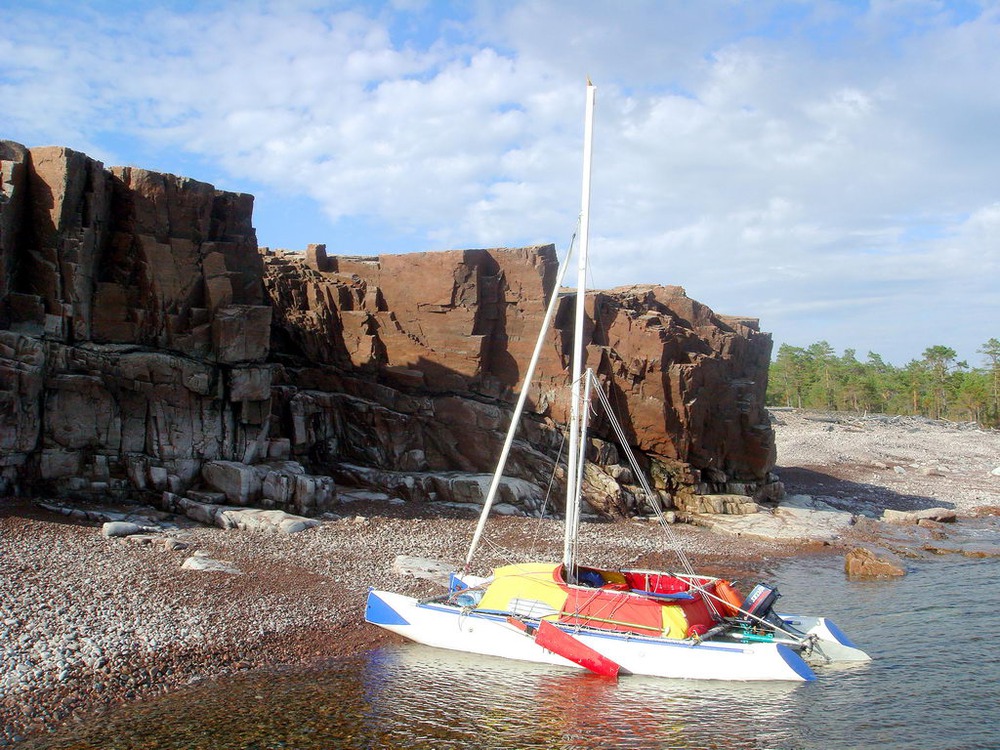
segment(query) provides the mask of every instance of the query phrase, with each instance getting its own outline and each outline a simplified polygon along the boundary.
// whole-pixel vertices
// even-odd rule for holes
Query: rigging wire
[[[523,557],[523,554],[520,555],[500,545],[490,538],[485,538],[482,543],[486,547],[492,551],[504,562],[508,564],[515,564],[519,561],[518,557]]]
[[[540,510],[538,520],[535,526],[535,530],[529,546],[529,551],[533,554],[538,544],[541,529],[553,490],[556,485],[556,469],[562,460],[564,450],[566,443],[566,432],[560,431],[561,440],[557,456],[553,465],[553,470],[550,474],[545,496]]]
[[[597,393],[618,440],[641,487],[667,541],[667,546],[676,554],[684,571],[690,575],[696,575],[687,555],[684,551],[677,536],[671,531],[660,506],[659,496],[654,494],[648,483],[644,472],[642,472],[620,424],[611,409],[611,404],[603,389],[599,386],[593,389]],[[588,371],[590,378],[595,378],[592,371]]]

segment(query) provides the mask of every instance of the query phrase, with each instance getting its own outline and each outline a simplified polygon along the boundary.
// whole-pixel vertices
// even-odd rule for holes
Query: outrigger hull
[[[578,642],[619,666],[622,673],[670,678],[747,681],[809,681],[816,678],[812,669],[794,649],[782,643],[741,643],[736,641],[680,640],[609,631],[597,631],[563,626],[562,630]],[[480,612],[441,602],[425,602],[408,596],[373,589],[369,592],[365,616],[367,621],[421,644],[463,652],[576,668],[582,668],[570,655],[564,656],[542,647],[526,632],[521,621],[511,621],[504,614]]]

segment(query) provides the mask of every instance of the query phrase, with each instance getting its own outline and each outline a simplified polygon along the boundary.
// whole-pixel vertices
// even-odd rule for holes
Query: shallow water
[[[867,582],[846,581],[839,558],[783,562],[772,571],[782,594],[779,611],[824,612],[876,659],[869,664],[838,669],[822,668],[817,682],[802,684],[743,684],[626,677],[616,682],[570,670],[469,656],[412,645],[387,647],[318,668],[262,672],[191,688],[145,703],[131,705],[66,731],[18,745],[25,748],[489,748],[723,748],[763,750],[949,748],[953,750],[1000,747],[1000,727],[994,726],[1000,701],[1000,662],[996,657],[994,633],[1000,628],[995,580],[1000,572],[1000,560],[951,557],[916,563],[902,580]]]

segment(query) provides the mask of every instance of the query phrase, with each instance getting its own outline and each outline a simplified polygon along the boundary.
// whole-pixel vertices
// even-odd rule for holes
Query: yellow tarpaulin
[[[527,564],[505,566],[494,570],[494,581],[489,584],[483,597],[477,605],[478,609],[515,613],[527,616],[538,617],[561,612],[567,598],[567,591],[556,582],[555,573],[561,565],[553,563],[531,563]]]

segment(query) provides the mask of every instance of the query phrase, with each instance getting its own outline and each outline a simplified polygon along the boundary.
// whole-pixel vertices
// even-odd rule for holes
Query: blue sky
[[[982,364],[977,351],[1000,327],[1000,3],[881,0],[871,2],[667,1],[350,2],[241,0],[112,2],[0,0],[0,136],[32,146],[66,145],[113,165],[134,165],[188,176],[255,196],[255,223],[260,244],[295,249],[319,241],[335,252],[366,254],[553,242],[564,249],[578,214],[584,80],[589,75],[598,86],[592,227],[592,276],[597,287],[649,282],[678,285],[720,313],[756,316],[779,343],[805,346],[819,340],[903,364],[937,343],[951,346],[972,365]]]

